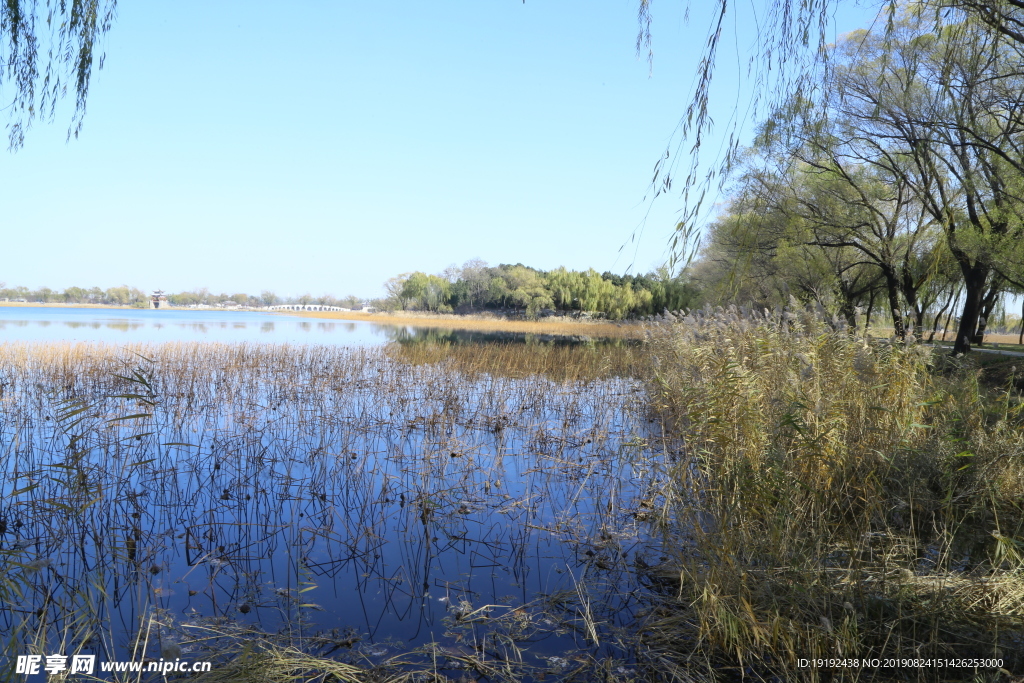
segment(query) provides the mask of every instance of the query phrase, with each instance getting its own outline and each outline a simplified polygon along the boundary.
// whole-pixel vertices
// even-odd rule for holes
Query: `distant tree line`
[[[587,314],[612,319],[634,318],[691,308],[702,303],[697,288],[684,273],[674,273],[663,267],[646,274],[621,275],[593,270],[578,271],[562,268],[544,271],[518,264],[503,264],[493,267],[475,258],[458,267],[453,265],[436,275],[417,271],[396,276],[385,283],[386,297],[369,301],[352,295],[340,299],[328,294],[282,297],[264,289],[259,295],[215,293],[206,288],[163,294],[174,307],[222,306],[260,308],[283,304],[318,305],[355,309],[368,305],[382,310],[423,311],[442,313],[467,313],[485,311],[532,317],[548,314]],[[0,300],[55,304],[94,304],[148,307],[152,294],[128,285],[106,289],[71,287],[59,291],[46,287],[33,290],[23,286],[7,287],[0,282]]]
[[[0,299],[40,303],[84,303],[114,305],[148,305],[149,297],[143,290],[125,285],[104,289],[97,287],[86,288],[73,286],[63,290],[54,290],[48,287],[43,287],[33,290],[23,286],[7,287],[0,282]]]
[[[125,285],[104,289],[97,287],[69,287],[63,290],[55,290],[48,287],[43,287],[33,290],[24,286],[8,287],[0,282],[0,300],[55,304],[95,304],[125,306],[148,307],[152,295],[138,288]],[[309,294],[289,297],[281,297],[270,291],[262,291],[259,295],[214,293],[205,288],[196,290],[164,294],[172,306],[186,307],[191,306],[212,306],[235,305],[242,307],[263,307],[281,304],[314,304],[347,308],[360,307],[365,300],[352,295],[339,299],[331,295],[314,296]]]
[[[607,272],[599,274],[596,270],[575,271],[562,268],[544,271],[517,264],[502,264],[492,268],[481,260],[470,260],[460,268],[454,265],[435,275],[417,271],[396,276],[385,283],[387,298],[379,303],[380,307],[391,310],[417,310],[445,313],[467,313],[477,311],[492,311],[536,317],[546,313],[586,313],[614,319],[643,316],[690,307],[697,303],[698,291],[682,274],[672,274],[666,267],[643,275],[617,275]]]

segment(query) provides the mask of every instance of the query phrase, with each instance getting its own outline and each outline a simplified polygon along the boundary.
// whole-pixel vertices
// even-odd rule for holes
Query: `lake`
[[[644,387],[629,371],[633,348],[510,344],[430,344],[431,337],[364,323],[339,323],[246,312],[44,309],[4,309],[4,337],[21,330],[26,344],[0,344],[0,578],[0,633],[19,655],[31,648],[95,655],[102,661],[178,656],[227,668],[255,646],[280,656],[298,649],[340,666],[480,674],[493,680],[548,680],[614,664],[628,678],[632,669],[624,637],[647,606],[634,567],[659,562],[658,542],[647,531],[665,481],[662,448],[642,412]],[[68,344],[71,334],[99,334],[103,343]],[[427,343],[381,344],[394,336]]]
[[[463,344],[536,342],[559,345],[586,343],[639,344],[638,340],[608,339],[508,332],[477,331],[387,324],[375,322],[319,319],[274,312],[179,309],[105,309],[51,306],[29,307],[0,307],[0,342],[74,342],[128,344],[192,342],[329,345],[334,346],[375,346],[394,341],[404,344],[433,343]]]
[[[152,310],[148,309],[108,309],[48,306],[35,307],[0,307],[0,341],[62,341],[117,343],[148,343],[204,341],[229,343],[244,342],[362,346],[386,343],[402,328],[361,321],[318,320],[275,312],[179,309]]]

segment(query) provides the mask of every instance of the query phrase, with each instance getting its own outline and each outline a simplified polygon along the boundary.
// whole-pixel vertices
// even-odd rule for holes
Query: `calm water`
[[[633,558],[658,559],[644,521],[661,485],[661,458],[635,405],[643,390],[636,380],[612,377],[592,382],[560,382],[539,376],[464,375],[448,364],[412,365],[375,343],[418,338],[415,331],[358,323],[336,323],[257,313],[201,311],[117,311],[47,308],[2,310],[4,339],[21,330],[20,340],[73,339],[82,330],[98,341],[327,341],[329,345],[169,347],[139,357],[36,350],[32,362],[0,349],[0,515],[0,573],[20,572],[21,596],[0,605],[0,637],[26,653],[29,635],[58,652],[67,633],[93,629],[66,646],[109,661],[130,658],[135,637],[153,633],[145,656],[160,657],[162,641],[178,642],[186,660],[216,659],[217,647],[198,636],[256,628],[271,634],[296,634],[328,655],[366,667],[418,648],[436,647],[497,662],[517,661],[525,681],[566,672],[591,657],[629,658],[611,645],[642,610]],[[421,654],[412,656],[460,673],[453,655]],[[150,379],[145,387],[125,382],[135,372]],[[69,401],[88,401],[89,410],[75,413]],[[132,401],[151,392],[151,404]]]
[[[42,307],[0,307],[0,341],[76,341],[118,343],[145,343],[206,341],[213,342],[253,342],[303,344],[354,345],[359,346],[383,344],[392,339],[402,328],[359,321],[319,320],[284,314],[243,311],[114,309],[98,309],[46,306]]]

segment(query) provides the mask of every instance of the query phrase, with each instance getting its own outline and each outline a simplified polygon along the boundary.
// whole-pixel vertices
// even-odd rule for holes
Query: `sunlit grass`
[[[1024,669],[1024,437],[1015,401],[1008,393],[985,397],[971,366],[937,368],[928,347],[891,344],[849,335],[840,324],[811,312],[759,313],[735,310],[698,312],[676,327],[654,330],[651,342],[656,362],[651,378],[655,410],[680,438],[680,456],[673,470],[674,492],[661,513],[673,559],[650,573],[673,587],[669,606],[651,619],[648,642],[673,662],[683,661],[706,677],[788,680],[867,680],[896,676],[935,681],[932,672],[798,666],[799,661],[819,658],[956,657],[1001,658],[1007,671]],[[942,672],[942,679],[973,679],[975,669]],[[986,681],[999,676],[997,667],[977,669]]]

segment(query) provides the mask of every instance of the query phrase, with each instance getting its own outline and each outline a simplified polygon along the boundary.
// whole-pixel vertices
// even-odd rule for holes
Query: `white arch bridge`
[[[315,304],[284,304],[267,307],[271,310],[294,311],[349,311],[350,309],[340,307]]]

